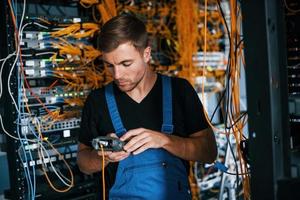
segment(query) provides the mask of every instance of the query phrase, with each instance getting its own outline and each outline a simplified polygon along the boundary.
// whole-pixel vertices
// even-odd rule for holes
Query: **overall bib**
[[[188,175],[185,167],[182,161],[177,157],[171,154],[167,151],[163,149],[149,149],[137,155],[131,155],[125,159],[119,162],[116,178],[115,182],[109,193],[109,200],[119,200],[121,199],[132,200],[142,199],[147,200],[190,200],[191,196],[189,188]],[[163,122],[161,132],[168,134],[173,134],[172,113],[172,98],[171,81],[170,77],[162,76],[163,96]],[[126,131],[121,120],[114,96],[112,83],[105,87],[105,95],[111,119],[117,136],[121,137]]]

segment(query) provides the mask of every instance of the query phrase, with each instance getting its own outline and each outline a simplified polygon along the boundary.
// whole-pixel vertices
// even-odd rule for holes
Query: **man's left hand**
[[[143,128],[136,128],[138,129],[134,129],[130,130],[123,135],[120,139],[124,141],[128,140],[127,144],[124,146],[124,150],[129,153],[131,153],[135,155],[140,153],[150,148],[161,148],[168,142],[169,138],[167,135],[159,132]]]

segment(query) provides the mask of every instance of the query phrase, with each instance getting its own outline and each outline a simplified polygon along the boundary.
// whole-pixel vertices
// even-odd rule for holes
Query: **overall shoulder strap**
[[[171,78],[167,76],[162,75],[162,88],[163,106],[163,122],[162,126],[161,131],[168,134],[172,134],[173,132],[173,123],[172,116],[173,118],[172,109],[172,95]]]
[[[105,87],[105,93],[106,101],[111,119],[115,130],[116,135],[119,137],[123,135],[126,131],[126,130],[123,125],[117,106],[114,94],[113,88],[113,84],[111,83],[106,86]]]

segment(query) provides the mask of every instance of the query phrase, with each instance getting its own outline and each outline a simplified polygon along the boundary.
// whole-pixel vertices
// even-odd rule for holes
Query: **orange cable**
[[[105,197],[106,193],[105,178],[105,162],[104,151],[103,146],[104,145],[100,144],[102,156],[102,184],[103,200],[107,199]]]

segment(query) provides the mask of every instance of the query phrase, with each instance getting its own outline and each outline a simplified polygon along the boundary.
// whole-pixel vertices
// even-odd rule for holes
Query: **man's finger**
[[[118,136],[114,133],[111,133],[107,134],[107,136],[114,137],[114,138],[118,138]]]
[[[138,143],[138,141],[143,140],[146,136],[146,135],[142,133],[133,137],[128,141],[124,147],[125,150],[127,150],[136,143]]]
[[[124,149],[128,152],[132,152],[144,145],[150,141],[149,137],[143,137],[141,138],[134,143],[129,145],[128,147],[127,144],[125,145]],[[138,137],[137,135],[136,137]]]
[[[111,160],[112,162],[116,162],[121,160],[129,156],[131,154],[124,152],[122,153],[113,154],[113,155],[108,157],[110,161]]]
[[[100,150],[96,152],[98,153],[97,154],[100,156],[105,155],[103,156],[107,156],[111,154],[113,152],[109,151],[104,151],[103,154],[101,150]]]
[[[123,135],[120,139],[120,140],[125,141],[132,137],[136,136],[137,135],[138,135],[144,131],[144,129],[142,128],[137,128],[139,129],[134,129],[130,130]]]
[[[151,146],[149,143],[146,143],[146,144],[142,146],[135,151],[134,150],[133,155],[136,155],[143,152],[148,149],[152,147]]]

